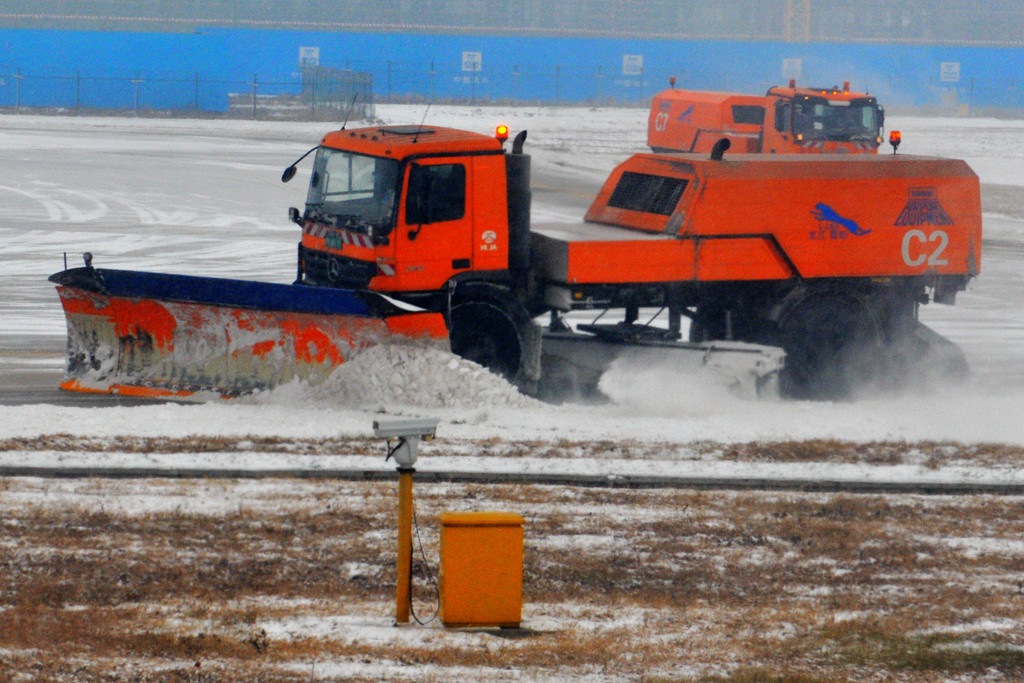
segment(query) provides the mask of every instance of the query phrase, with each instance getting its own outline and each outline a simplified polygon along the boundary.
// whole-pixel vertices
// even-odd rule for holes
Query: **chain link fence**
[[[143,74],[127,75],[100,75],[81,70],[63,74],[40,73],[17,70],[7,75],[0,75],[0,105],[19,112],[43,109],[81,112],[122,111],[147,114],[195,116],[203,114],[258,120],[334,120],[348,116],[353,120],[374,118],[376,102],[371,74],[324,67],[305,67],[289,78],[266,78],[254,73],[250,78],[208,78],[197,72],[188,76]]]
[[[263,120],[284,119],[336,120],[351,111],[350,119],[373,118],[375,104],[394,102],[427,102],[542,104],[645,104],[653,93],[667,86],[669,71],[652,78],[640,68],[626,74],[620,65],[583,64],[523,65],[518,64],[494,65],[486,70],[471,62],[468,68],[435,66],[435,62],[349,62],[345,68],[305,67],[285,77],[256,75],[216,79],[198,72],[189,74],[162,74],[139,71],[133,74],[103,74],[80,69],[59,74],[19,69],[0,75],[0,107],[21,111],[52,109],[80,112],[118,110],[139,113],[222,116]]]
[[[260,120],[355,120],[375,118],[375,104],[398,102],[441,102],[467,104],[566,104],[646,106],[652,95],[666,87],[672,75],[680,88],[760,93],[782,82],[773,64],[766,63],[740,73],[727,71],[689,74],[684,66],[650,58],[632,68],[628,60],[611,63],[568,61],[564,64],[488,63],[486,68],[471,58],[462,63],[390,60],[386,61],[348,60],[342,68],[307,66],[282,77],[257,74],[226,78],[213,78],[199,72],[188,74],[135,73],[114,75],[78,70],[65,74],[15,69],[6,74],[0,69],[0,107],[9,111],[122,112],[171,116],[219,116]],[[856,81],[853,88],[873,93],[889,109],[953,115],[1019,115],[1024,108],[1024,94],[1018,93],[1019,82],[1014,77],[980,78],[965,74],[954,82],[946,82],[938,73],[917,71]],[[806,83],[828,87],[831,83]]]

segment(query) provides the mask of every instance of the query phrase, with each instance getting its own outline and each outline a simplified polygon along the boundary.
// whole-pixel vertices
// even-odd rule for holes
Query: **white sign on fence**
[[[474,52],[464,51],[462,54],[462,71],[477,72],[481,71],[482,61],[482,52]]]
[[[319,57],[320,47],[299,47],[299,62],[300,66],[319,66]]]
[[[622,71],[623,75],[632,76],[638,76],[643,74],[643,55],[623,55],[623,67]]]
[[[802,58],[784,58],[782,61],[782,78],[788,80],[798,80],[802,79]]]
[[[940,80],[943,82],[960,82],[960,62],[943,62],[940,66]]]

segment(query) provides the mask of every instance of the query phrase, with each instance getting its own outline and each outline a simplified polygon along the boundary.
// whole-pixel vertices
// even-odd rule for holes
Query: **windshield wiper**
[[[332,214],[323,216],[323,221],[328,223],[334,227],[352,229],[369,234],[372,232],[374,226],[362,216],[355,214]]]
[[[315,202],[311,203],[306,203],[304,216],[307,220],[311,220],[323,222],[325,219],[323,211],[321,209],[323,202]]]

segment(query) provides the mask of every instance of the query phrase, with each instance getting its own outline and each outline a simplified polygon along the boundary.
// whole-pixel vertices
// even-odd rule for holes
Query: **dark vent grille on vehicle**
[[[684,179],[631,172],[624,172],[608,202],[611,207],[656,214],[670,216],[678,203],[688,181]]]

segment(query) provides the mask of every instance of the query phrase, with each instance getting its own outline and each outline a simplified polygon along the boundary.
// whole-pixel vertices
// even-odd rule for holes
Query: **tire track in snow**
[[[257,230],[269,230],[280,229],[280,225],[251,216],[213,212],[207,214],[193,210],[169,209],[159,208],[150,203],[134,200],[127,196],[106,192],[91,192],[61,188],[49,188],[45,190],[34,190],[11,186],[0,186],[0,193],[5,192],[29,199],[37,203],[45,214],[44,221],[52,223],[85,224],[99,222],[105,219],[115,224],[127,225],[193,227],[225,229],[229,228],[250,227]],[[77,203],[68,198],[82,200]],[[56,198],[57,193],[65,198]],[[125,209],[119,211],[117,205]]]

